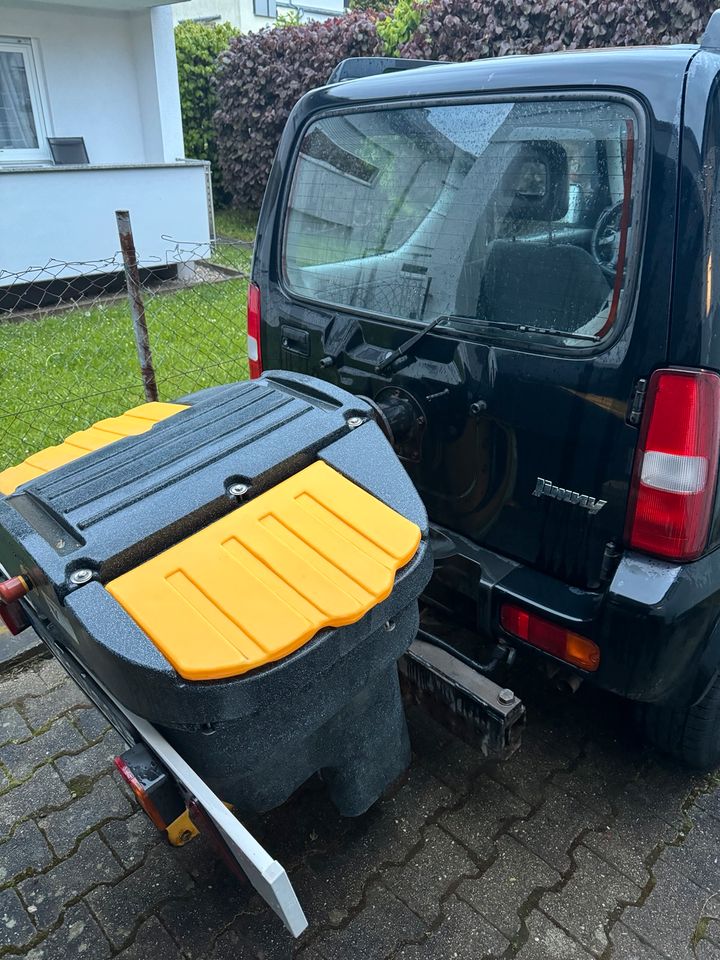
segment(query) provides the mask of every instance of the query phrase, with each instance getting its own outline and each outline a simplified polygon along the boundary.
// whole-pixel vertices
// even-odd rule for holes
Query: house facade
[[[343,14],[347,6],[346,0],[308,0],[307,4],[298,0],[187,0],[174,7],[173,13],[175,22],[190,19],[211,23],[215,22],[228,21],[244,33],[257,31],[265,27],[273,25],[278,15],[286,14],[292,10],[297,10],[302,21],[324,19]]]
[[[55,261],[63,262],[62,275],[83,275],[85,262],[113,257],[119,248],[115,219],[116,209],[130,210],[141,265],[150,266],[165,260],[170,237],[204,244],[213,231],[207,163],[185,159],[176,66],[171,6],[154,6],[150,0],[10,0],[0,0],[0,286],[32,280],[34,269]]]

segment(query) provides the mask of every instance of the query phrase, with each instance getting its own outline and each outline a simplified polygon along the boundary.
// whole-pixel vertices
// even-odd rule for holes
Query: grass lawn
[[[123,296],[111,302],[95,303],[52,314],[37,314],[17,323],[0,323],[0,382],[3,386],[3,401],[0,416],[0,470],[102,418],[115,415],[144,401],[128,305]],[[202,283],[166,294],[158,288],[145,295],[146,315],[161,400],[170,400],[204,387],[247,378],[245,327],[247,279],[229,278],[220,282]],[[217,216],[219,234],[250,242],[255,230],[251,219],[221,210]],[[249,246],[222,246],[211,259],[247,273],[251,254]]]

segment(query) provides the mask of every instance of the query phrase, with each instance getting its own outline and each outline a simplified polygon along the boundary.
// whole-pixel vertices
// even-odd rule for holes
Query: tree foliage
[[[319,22],[265,29],[259,32],[233,38],[228,49],[220,56],[217,73],[218,108],[215,118],[218,140],[219,163],[224,183],[230,191],[234,206],[253,208],[259,206],[279,139],[291,109],[304,93],[325,83],[338,62],[350,56],[372,56],[382,53],[382,43],[377,32],[375,15],[364,11],[352,11],[344,16]]]
[[[576,48],[693,42],[698,39],[716,5],[716,0],[612,0],[598,4],[597,0],[431,0],[426,4],[408,0],[421,10],[422,16],[411,37],[397,46],[398,56],[453,61],[465,61],[514,53],[548,52]]]
[[[226,49],[231,39],[237,32],[229,23],[205,24],[192,21],[184,21],[175,27],[175,40],[184,135],[185,151],[188,157],[210,161],[213,168],[214,189],[216,200],[223,200],[224,191],[217,165],[217,149],[213,115],[217,107],[214,76],[218,55]]]

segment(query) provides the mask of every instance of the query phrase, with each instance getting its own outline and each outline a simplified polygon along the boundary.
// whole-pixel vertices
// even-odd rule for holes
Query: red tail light
[[[712,511],[717,476],[720,439],[720,376],[710,371],[677,369],[655,371],[650,380],[634,467],[626,530],[626,541],[631,547],[668,559],[687,561],[697,558],[705,548]]]
[[[500,611],[500,621],[503,628],[509,633],[540,649],[566,662],[590,672],[596,671],[600,663],[600,651],[596,644],[591,640],[513,604],[503,604]]]
[[[248,289],[247,306],[247,348],[250,378],[256,380],[262,373],[261,340],[261,296],[259,287],[251,282]]]

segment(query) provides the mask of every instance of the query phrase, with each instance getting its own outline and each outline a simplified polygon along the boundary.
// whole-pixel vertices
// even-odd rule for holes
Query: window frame
[[[288,164],[289,175],[285,178],[279,222],[277,252],[274,267],[278,286],[287,300],[325,311],[329,310],[396,328],[400,326],[410,332],[423,330],[431,322],[397,317],[329,301],[309,298],[292,289],[287,282],[285,256],[289,207],[302,142],[313,124],[327,117],[376,112],[380,110],[403,110],[430,107],[507,103],[577,100],[621,103],[629,108],[634,118],[635,148],[630,229],[633,240],[630,254],[635,254],[633,267],[628,268],[631,258],[626,254],[626,278],[617,315],[611,328],[599,341],[585,345],[579,342],[570,345],[559,344],[555,338],[529,334],[523,330],[511,331],[481,327],[471,332],[464,326],[442,322],[432,333],[455,340],[496,343],[527,351],[576,357],[591,356],[606,350],[616,341],[634,314],[642,264],[648,195],[647,182],[649,171],[648,151],[649,147],[647,109],[639,95],[615,88],[574,88],[507,91],[498,94],[425,97],[416,99],[376,100],[340,107],[320,109],[308,116],[297,133]]]
[[[0,35],[0,53],[20,53],[23,58],[30,96],[31,107],[38,144],[36,148],[22,148],[0,147],[0,165],[18,166],[52,164],[52,156],[47,138],[49,134],[48,114],[38,70],[38,57],[34,42],[31,38],[11,37]]]

